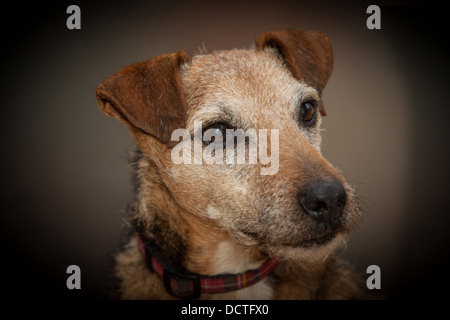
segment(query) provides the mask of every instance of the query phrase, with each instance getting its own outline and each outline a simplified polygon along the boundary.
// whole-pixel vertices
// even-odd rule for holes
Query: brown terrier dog
[[[340,173],[321,154],[320,122],[325,113],[320,97],[332,69],[332,52],[328,38],[320,33],[297,30],[263,33],[257,40],[255,50],[221,51],[189,58],[184,52],[163,55],[126,67],[103,82],[97,89],[97,98],[102,111],[127,124],[138,147],[134,163],[136,170],[136,199],[127,217],[134,232],[122,250],[117,254],[115,271],[120,283],[120,297],[127,299],[153,299],[190,298],[215,299],[345,299],[355,297],[359,291],[350,268],[336,257],[336,249],[345,243],[346,236],[360,216],[355,193]],[[188,162],[195,152],[204,152],[211,144],[216,147],[212,153],[224,158],[222,139],[229,136],[230,129],[254,130],[272,129],[268,150],[276,159],[276,169],[270,174],[263,174],[261,170],[266,167],[261,158],[253,163]],[[174,161],[174,148],[183,146],[183,161]],[[173,135],[179,127],[189,134],[179,143],[179,135]],[[235,147],[251,145],[249,133]],[[244,157],[250,159],[250,150]]]

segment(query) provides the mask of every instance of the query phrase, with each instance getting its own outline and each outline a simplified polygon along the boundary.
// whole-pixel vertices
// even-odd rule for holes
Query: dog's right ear
[[[180,52],[158,56],[144,62],[129,65],[107,79],[98,86],[96,91],[98,104],[103,112],[118,119],[131,127],[136,128],[159,139],[166,144],[170,144],[172,131],[185,125],[187,109],[182,86],[180,72],[181,65],[189,60],[187,54],[181,51]]]

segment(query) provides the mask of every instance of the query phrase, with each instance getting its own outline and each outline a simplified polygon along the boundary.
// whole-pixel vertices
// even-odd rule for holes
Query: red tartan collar
[[[155,243],[148,241],[144,241],[137,233],[136,235],[140,252],[144,256],[146,263],[148,269],[156,274],[164,283],[167,292],[179,298],[188,299],[195,299],[199,297],[201,293],[222,293],[242,289],[251,286],[269,275],[278,264],[281,258],[275,257],[266,260],[261,267],[237,274],[222,274],[211,276],[193,273],[181,267],[174,264],[163,255],[159,247]]]

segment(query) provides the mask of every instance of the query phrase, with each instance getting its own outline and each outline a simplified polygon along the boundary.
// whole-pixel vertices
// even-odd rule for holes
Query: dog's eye
[[[311,126],[315,123],[316,117],[316,110],[315,103],[312,101],[307,101],[303,103],[302,102],[300,109],[300,116],[302,123],[306,126]]]
[[[226,130],[231,128],[226,124],[222,123],[213,123],[203,129],[203,141],[207,144],[209,144],[213,142],[222,143],[224,144],[226,140],[226,136],[227,134]]]

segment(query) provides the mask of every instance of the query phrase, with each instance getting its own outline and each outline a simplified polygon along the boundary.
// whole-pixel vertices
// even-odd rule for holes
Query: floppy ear
[[[103,112],[118,119],[128,125],[138,129],[157,138],[164,143],[169,144],[172,131],[185,125],[186,114],[186,104],[180,76],[180,66],[189,59],[185,52],[180,52],[158,56],[144,62],[129,65],[107,79],[97,87],[96,91],[98,104]]]
[[[289,29],[291,30],[275,32],[267,32],[260,35],[256,41],[258,50],[263,50],[266,48],[274,48],[279,54],[296,79],[304,81],[318,90],[320,95],[331,74],[333,62],[332,48],[329,39],[324,34],[310,31]],[[319,106],[321,114],[325,116],[325,111],[323,105]]]

